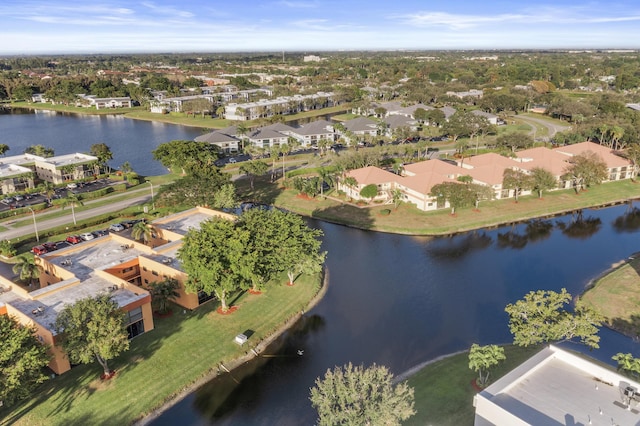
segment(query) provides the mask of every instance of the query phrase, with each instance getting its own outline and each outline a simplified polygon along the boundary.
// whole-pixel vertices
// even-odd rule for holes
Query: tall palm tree
[[[84,205],[78,196],[78,195],[68,190],[67,195],[63,200],[62,205],[62,209],[67,208],[65,207],[70,206],[72,211],[72,216],[74,225],[78,224],[77,223],[75,213],[75,207]]]
[[[52,197],[55,193],[55,187],[53,183],[46,181],[44,181],[41,186],[42,190],[42,192],[46,195],[48,203],[51,203],[51,199]]]
[[[21,256],[17,258],[18,262],[14,265],[12,269],[14,273],[19,274],[20,280],[29,282],[29,286],[33,286],[35,279],[39,278],[40,272],[40,267],[36,263],[34,258],[30,256]]]
[[[142,240],[146,245],[151,238],[152,234],[152,229],[145,221],[141,221],[134,224],[132,228],[132,232],[131,234],[134,239],[139,241]]]

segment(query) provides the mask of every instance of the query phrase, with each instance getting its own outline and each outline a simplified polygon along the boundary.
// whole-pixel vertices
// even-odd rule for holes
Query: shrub
[[[381,215],[385,216],[390,215],[391,211],[390,209],[384,209],[380,211],[380,215]]]

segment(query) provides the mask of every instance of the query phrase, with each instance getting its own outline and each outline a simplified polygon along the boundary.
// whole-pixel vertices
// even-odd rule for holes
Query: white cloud
[[[317,8],[318,4],[316,2],[302,1],[298,1],[282,0],[278,2],[277,1],[276,5],[285,6],[285,7],[294,8]]]

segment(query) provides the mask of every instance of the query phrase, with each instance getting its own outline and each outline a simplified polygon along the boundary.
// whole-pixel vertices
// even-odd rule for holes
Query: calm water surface
[[[173,140],[192,140],[202,133],[202,129],[168,124],[128,119],[118,115],[94,116],[61,113],[45,111],[33,111],[19,110],[12,113],[0,114],[0,143],[7,144],[11,149],[5,154],[9,156],[22,154],[29,145],[41,144],[54,149],[56,155],[78,152],[88,153],[91,145],[97,143],[105,143],[111,148],[114,157],[109,164],[114,168],[120,167],[125,161],[129,161],[135,171],[142,175],[160,175],[168,172],[159,162],[153,160],[151,153],[159,144]]]
[[[452,238],[425,238],[366,232],[320,222],[311,223],[325,231],[324,248],[328,251],[329,287],[325,298],[267,353],[278,357],[257,359],[238,370],[215,379],[165,413],[153,425],[312,425],[316,415],[308,400],[309,389],[328,368],[350,362],[368,365],[375,363],[388,366],[395,375],[416,365],[441,355],[468,348],[473,343],[503,343],[511,341],[504,307],[534,289],[559,290],[563,287],[577,296],[588,281],[616,262],[639,250],[638,215],[625,222],[628,228],[612,226],[615,220],[619,225],[629,206],[619,206],[595,211],[584,210],[581,223],[576,216],[558,217],[536,226],[521,225],[460,235]],[[609,362],[611,355],[619,351],[639,353],[637,344],[613,332],[602,330],[602,349],[590,354]],[[296,356],[297,349],[304,349],[304,356]]]

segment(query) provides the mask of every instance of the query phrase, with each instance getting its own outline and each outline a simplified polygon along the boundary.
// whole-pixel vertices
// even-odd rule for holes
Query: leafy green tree
[[[501,147],[509,148],[513,153],[517,150],[529,148],[529,147],[533,146],[534,141],[531,135],[524,132],[507,132],[500,135],[496,138],[496,146]]]
[[[48,379],[47,375],[43,374],[43,368],[49,363],[50,357],[46,346],[39,342],[35,335],[36,329],[20,325],[14,318],[6,315],[0,315],[0,355],[0,400],[9,407],[19,400],[30,397],[34,388]]]
[[[598,348],[600,338],[597,334],[604,318],[592,309],[578,301],[572,313],[563,307],[571,301],[571,295],[563,288],[560,293],[552,291],[541,290],[529,292],[523,299],[506,306],[505,310],[509,315],[509,328],[514,337],[514,345],[525,346],[572,339],[577,338],[584,344],[593,349]]]
[[[211,204],[212,207],[218,209],[234,209],[238,207],[240,203],[237,195],[235,186],[231,183],[227,183],[222,185],[213,195],[213,200]]]
[[[428,111],[423,108],[417,108],[414,112],[414,119],[420,121],[418,122],[422,123],[428,120]]]
[[[394,205],[394,209],[396,209],[397,210],[399,206],[403,199],[403,193],[400,189],[396,188],[391,191],[391,195],[392,201]]]
[[[92,144],[90,148],[90,155],[97,157],[100,165],[104,168],[108,168],[108,161],[113,160],[113,154],[109,146],[103,143],[98,143],[96,144]]]
[[[248,176],[250,182],[250,186],[253,191],[254,187],[254,183],[255,177],[259,176],[263,176],[267,171],[269,166],[265,163],[261,161],[254,160],[250,160],[241,164],[239,170],[244,173]]]
[[[608,178],[608,169],[604,160],[594,152],[590,151],[573,156],[570,161],[570,165],[566,168],[562,179],[572,182],[576,193],[596,184],[599,184]]]
[[[361,197],[371,200],[372,199],[378,195],[378,189],[377,185],[373,184],[369,184],[362,188],[359,193]]]
[[[539,193],[538,194],[539,198],[542,198],[543,192],[551,190],[557,187],[557,181],[554,175],[550,172],[545,169],[538,167],[531,169],[531,189]]]
[[[143,221],[139,221],[132,226],[131,237],[138,241],[143,241],[145,244],[148,243],[152,236],[153,230],[150,225]]]
[[[459,137],[463,136],[467,136],[471,134],[472,130],[469,124],[471,122],[474,120],[472,113],[468,112],[461,111],[457,111],[442,126],[442,131],[451,137],[454,144],[457,142]]]
[[[33,286],[40,275],[40,268],[33,257],[29,255],[22,255],[17,258],[17,261],[12,268],[13,272],[19,275],[20,280],[24,281],[29,283],[29,286]]]
[[[414,390],[404,382],[399,384],[394,387],[392,383],[393,376],[386,367],[374,365],[366,369],[362,366],[355,367],[350,363],[343,367],[336,367],[332,370],[327,370],[323,379],[318,378],[310,392],[310,399],[313,406],[318,412],[318,425],[322,426],[343,425],[400,425],[402,421],[406,420],[415,414],[414,403]]]
[[[108,365],[108,361],[116,357],[129,348],[128,334],[125,327],[125,315],[111,295],[100,295],[95,298],[91,297],[77,300],[75,303],[65,306],[56,319],[55,326],[56,332],[61,338],[61,344],[71,363],[79,363],[88,364],[95,360],[103,367],[104,377],[110,377],[112,372]]]
[[[496,345],[491,345],[481,346],[475,343],[470,347],[469,360],[469,368],[475,371],[479,374],[478,385],[482,386],[486,386],[489,382],[490,369],[506,359],[504,352],[504,348]]]
[[[9,258],[15,256],[17,252],[16,248],[14,246],[9,240],[5,239],[5,240],[0,241],[0,255],[4,256]]]
[[[306,225],[302,217],[293,213],[284,213],[282,217],[283,226],[281,228],[283,233],[281,241],[282,247],[280,259],[284,270],[286,270],[289,280],[289,285],[293,285],[296,277],[302,273],[311,274],[319,272],[326,256],[326,252],[320,252],[321,242],[319,238],[324,234],[321,230],[312,228]]]
[[[168,312],[168,302],[174,300],[180,296],[177,291],[179,288],[179,282],[173,278],[166,278],[161,281],[154,281],[149,284],[149,291],[152,297],[152,303],[156,305],[159,313],[164,314]]]
[[[26,148],[24,152],[24,153],[28,154],[35,155],[46,158],[53,157],[54,155],[54,149],[52,148],[46,147],[43,145],[37,144],[39,145],[32,145]]]
[[[62,201],[61,207],[64,209],[69,206],[71,207],[73,222],[75,226],[77,223],[75,213],[75,207],[84,205],[79,196],[71,191],[67,191],[67,195]]]
[[[195,175],[187,175],[169,184],[161,186],[156,198],[156,205],[163,206],[184,206],[188,207],[203,206],[212,206],[225,207],[218,202],[219,192],[226,185],[230,185],[230,176],[219,169],[214,167],[202,171]],[[226,195],[231,196],[231,191],[227,189]],[[231,199],[227,199],[225,202],[231,201]],[[219,201],[224,201],[222,197]]]
[[[640,359],[636,358],[630,353],[618,353],[611,358],[618,362],[618,369],[625,371],[629,373],[636,378],[640,376]]]
[[[521,191],[531,189],[532,185],[531,177],[524,172],[520,170],[508,168],[503,171],[503,181],[502,185],[503,189],[512,190],[514,191],[515,202],[518,203],[518,197]]]
[[[10,147],[6,144],[0,144],[0,155],[3,156],[7,153],[6,152],[10,150]]]
[[[51,199],[52,197],[55,193],[55,186],[52,182],[45,181],[40,185],[41,191],[44,195],[46,195],[48,203],[51,203]]]
[[[469,189],[468,185],[463,183],[448,182],[444,182],[439,184],[434,185],[431,190],[431,196],[436,197],[439,206],[441,206],[448,202],[451,208],[451,214],[454,215],[457,209],[473,205],[475,199],[474,195]]]
[[[631,177],[632,181],[636,181],[636,179],[640,170],[640,144],[636,143],[628,147],[625,153],[626,158],[631,162],[632,168],[632,175]]]
[[[177,253],[188,276],[185,287],[188,292],[196,293],[202,291],[207,294],[214,294],[221,304],[221,309],[224,313],[228,310],[227,301],[230,294],[250,285],[255,261],[254,257],[248,255],[247,249],[250,236],[248,231],[239,227],[232,221],[219,218],[214,218],[201,224],[200,230],[192,229],[185,235],[183,244]]]
[[[152,153],[154,159],[160,161],[164,166],[173,171],[181,170],[183,175],[202,173],[202,169],[214,167],[214,163],[219,157],[219,148],[215,145],[204,142],[200,142],[181,140],[175,140],[170,142],[160,144]]]

